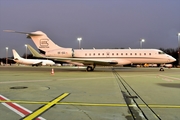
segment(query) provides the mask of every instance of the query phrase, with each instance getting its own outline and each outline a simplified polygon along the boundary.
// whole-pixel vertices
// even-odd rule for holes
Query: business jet
[[[41,31],[32,32],[28,33],[24,32],[20,32],[9,30],[4,30],[7,32],[13,32],[17,33],[26,34],[27,38],[31,38],[39,50],[41,54],[44,54],[44,58],[47,58],[61,61],[65,61],[71,63],[87,66],[87,71],[93,71],[96,66],[120,66],[130,64],[139,64],[152,63],[159,64],[170,63],[176,61],[176,59],[160,50],[156,49],[77,49],[67,48],[61,47],[54,43],[46,34]],[[163,68],[159,69],[163,71]]]
[[[49,60],[44,60],[38,59],[40,60],[36,59],[25,59],[19,56],[19,55],[16,51],[15,49],[12,50],[14,58],[13,60],[17,63],[20,64],[28,65],[37,66],[46,65],[50,65],[51,66],[55,64],[53,61]]]

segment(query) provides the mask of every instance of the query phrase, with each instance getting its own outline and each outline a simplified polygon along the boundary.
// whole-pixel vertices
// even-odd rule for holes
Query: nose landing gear
[[[159,71],[164,71],[164,68],[162,66]]]

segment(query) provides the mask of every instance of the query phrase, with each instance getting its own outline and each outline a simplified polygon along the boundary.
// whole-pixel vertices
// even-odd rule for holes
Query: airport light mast
[[[178,65],[180,65],[180,33],[178,33]]]
[[[80,45],[82,44],[80,44],[82,39],[81,37],[77,38],[78,42],[79,40],[79,49],[82,47]]]
[[[8,47],[6,47],[6,66],[8,63]]]
[[[25,43],[26,51],[26,60],[27,58],[27,45]]]
[[[140,49],[142,49],[142,43],[145,42],[145,39],[141,39],[140,42]]]

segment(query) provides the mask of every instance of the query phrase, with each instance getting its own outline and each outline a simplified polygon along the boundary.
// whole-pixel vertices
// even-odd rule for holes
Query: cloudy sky
[[[0,58],[6,56],[6,52],[5,47],[9,47],[8,52],[10,58],[12,55],[12,49],[16,49],[18,53],[22,56],[25,52],[25,44],[29,44],[36,48],[34,44],[31,39],[27,39],[25,35],[21,34],[3,32],[3,30],[12,30],[28,32],[39,31],[43,31],[57,44],[64,47],[71,47],[75,49],[78,48],[78,44],[77,37],[82,37],[81,48],[129,48],[127,47],[135,48],[140,48],[140,39],[145,39],[145,43],[143,43],[143,48],[178,48],[178,39],[177,35],[180,31],[180,0],[0,0]]]

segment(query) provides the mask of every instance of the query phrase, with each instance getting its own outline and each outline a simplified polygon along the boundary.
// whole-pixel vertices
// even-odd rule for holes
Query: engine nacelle
[[[62,48],[58,49],[49,51],[46,51],[45,55],[48,57],[67,57],[65,58],[73,57],[74,56],[74,52],[72,48]]]
[[[45,66],[47,64],[44,62],[42,62],[42,65]]]

